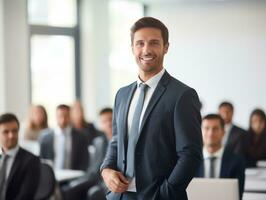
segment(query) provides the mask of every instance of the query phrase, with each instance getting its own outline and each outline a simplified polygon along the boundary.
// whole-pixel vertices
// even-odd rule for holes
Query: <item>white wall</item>
[[[12,112],[16,113],[19,118],[22,119],[25,117],[28,108],[29,100],[29,72],[28,37],[27,18],[26,20],[27,13],[26,4],[26,0],[5,0],[1,1],[1,5],[2,11],[0,15],[0,19],[2,23],[0,21],[0,38],[4,39],[0,46],[0,51],[4,52],[1,56],[5,58],[0,59],[0,63],[1,77],[4,81],[1,82],[0,90],[2,98],[0,106],[0,112]]]
[[[233,102],[235,106],[235,121],[242,126],[247,127],[249,114],[254,107],[261,107],[266,109],[266,58],[265,54],[266,50],[266,1],[252,1],[248,2],[242,1],[214,2],[203,2],[199,3],[192,3],[160,4],[149,6],[149,15],[161,19],[168,26],[170,33],[170,48],[168,54],[165,59],[165,67],[175,77],[195,88],[198,92],[203,104],[203,113],[216,112],[217,107],[222,100],[229,100]]]
[[[81,84],[82,102],[84,106],[85,114],[88,119],[93,121],[97,120],[99,111],[102,107],[107,106],[110,102],[110,79],[109,56],[109,32],[108,9],[108,0],[82,0],[81,3],[81,68]]]
[[[6,110],[17,113],[17,115],[21,118],[25,116],[28,109],[29,101],[29,71],[28,38],[28,29],[26,15],[27,17],[26,0],[19,0],[21,1],[13,0],[4,0],[4,20],[5,28],[4,32],[5,40],[5,66],[6,74],[5,72],[6,93]]]
[[[5,72],[4,67],[4,43],[3,45],[4,40],[3,29],[4,29],[3,18],[3,0],[0,0],[0,94],[4,94],[5,92],[5,82],[4,77]],[[3,98],[0,98],[0,112],[1,114],[4,110],[5,98],[1,97]]]

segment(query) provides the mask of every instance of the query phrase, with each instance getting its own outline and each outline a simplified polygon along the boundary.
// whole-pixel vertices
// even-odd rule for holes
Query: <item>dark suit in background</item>
[[[86,137],[83,134],[72,128],[71,129],[71,152],[70,165],[70,169],[77,170],[87,170],[88,164],[88,157],[89,157],[88,153]],[[40,139],[40,157],[46,159],[48,159],[54,161],[55,157],[54,142],[55,133],[51,130],[48,132],[43,134]]]
[[[244,155],[244,148],[245,138],[247,134],[245,130],[233,124],[232,123],[232,128],[230,129],[229,134],[227,141],[225,145],[225,148],[227,148],[231,150],[235,153]]]
[[[257,139],[256,137],[256,134],[252,131],[250,130],[247,134],[246,140],[245,143],[245,148],[246,166],[249,167],[256,167],[256,165],[259,160],[266,160],[266,130],[259,135]]]
[[[140,131],[135,153],[135,173],[137,193],[138,200],[187,200],[186,188],[194,175],[202,159],[202,144],[200,106],[199,100],[196,91],[175,79],[165,72],[158,84],[153,94],[146,110],[140,127]],[[134,83],[119,90],[116,96],[113,120],[113,137],[111,141],[104,161],[100,169],[109,168],[120,171],[125,174],[126,165],[127,129],[127,117],[131,100],[137,85],[135,81]],[[107,195],[107,199],[114,200],[120,200],[121,194],[112,192]]]
[[[19,148],[11,169],[10,173],[7,180],[6,197],[7,200],[33,200],[34,198],[35,193],[39,184],[40,174],[40,159],[29,152],[21,148]]]
[[[228,148],[227,147],[224,151],[222,158],[221,165],[220,178],[234,178],[238,179],[239,185],[239,193],[242,200],[243,190],[244,192],[245,173],[245,164],[244,159],[241,155],[233,153],[233,151]],[[200,167],[197,172],[195,177],[205,177],[204,172],[204,164],[203,161]]]

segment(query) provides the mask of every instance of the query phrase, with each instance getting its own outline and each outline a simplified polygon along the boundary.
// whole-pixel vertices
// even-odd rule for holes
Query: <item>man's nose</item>
[[[145,43],[142,50],[142,53],[146,55],[147,54],[151,53],[151,49],[148,43]]]

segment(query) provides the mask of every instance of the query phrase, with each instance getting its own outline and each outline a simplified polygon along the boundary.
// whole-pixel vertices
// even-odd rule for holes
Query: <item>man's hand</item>
[[[120,172],[112,169],[106,168],[107,169],[103,169],[101,174],[106,185],[110,191],[117,193],[121,193],[125,192],[128,188],[129,184],[129,182],[124,175]]]

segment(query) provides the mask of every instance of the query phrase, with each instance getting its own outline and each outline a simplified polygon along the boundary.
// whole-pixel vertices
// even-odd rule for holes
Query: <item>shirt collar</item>
[[[7,151],[6,150],[6,154],[10,157],[15,157],[19,149],[19,145],[16,145],[14,148],[10,149]],[[1,147],[0,150],[0,154],[3,155],[3,151]]]
[[[208,152],[206,148],[204,146],[203,151],[203,155],[204,159],[209,159],[207,158],[213,157],[220,158],[221,159],[223,154],[224,148],[225,147],[222,147],[217,151],[213,153],[212,154]]]
[[[233,125],[231,124],[233,123],[228,123],[230,124],[225,124],[225,129],[226,133],[230,131]]]
[[[67,127],[63,129],[58,126],[56,128],[55,126],[55,131],[54,131],[56,135],[59,135],[63,133],[63,132],[67,134],[69,134],[71,131],[71,126],[67,126]]]
[[[158,73],[146,81],[145,84],[149,86],[149,88],[154,89],[155,89],[157,85],[162,77],[165,71],[165,70],[163,67],[162,70]],[[140,83],[144,83],[139,77],[138,75],[137,83],[139,87]]]

